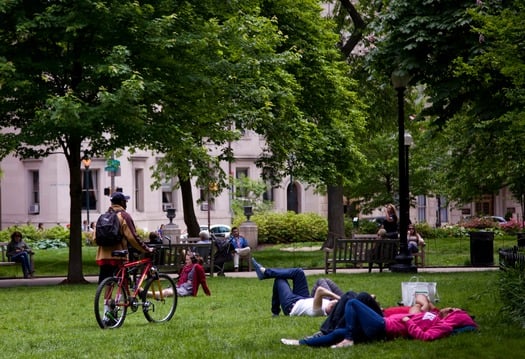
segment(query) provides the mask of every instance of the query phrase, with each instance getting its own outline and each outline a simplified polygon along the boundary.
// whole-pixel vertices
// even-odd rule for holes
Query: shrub
[[[363,220],[359,220],[358,232],[364,234],[376,234],[379,228],[378,223],[374,221]]]
[[[482,217],[471,217],[460,222],[459,225],[463,227],[471,230],[474,229],[480,229],[499,228],[499,224],[491,219],[490,218]]]
[[[502,308],[502,312],[507,316],[509,320],[522,325],[525,329],[525,307],[523,304],[523,298],[525,298],[525,272],[523,268],[515,267],[506,267],[505,270],[500,270],[499,288],[501,300],[503,304]]]
[[[42,239],[44,240],[37,241],[34,246],[33,248],[41,249],[43,250],[48,249],[52,249],[63,248],[68,246],[65,242],[58,239]]]
[[[517,221],[517,220],[513,218],[508,221],[508,222],[500,224],[500,228],[507,233],[511,234],[515,234],[523,231],[524,226],[522,225],[525,224],[521,221]]]
[[[436,234],[434,232],[434,228],[433,228],[427,223],[418,223],[416,224],[415,225],[416,230],[424,239],[431,238],[436,238]]]
[[[277,213],[267,212],[260,214],[255,214],[251,219],[257,224],[258,230],[258,243],[263,244],[291,243],[296,242],[323,241],[327,238],[328,228],[327,220],[325,218],[313,213],[303,213],[297,214],[290,211],[285,213]],[[245,219],[237,218],[232,225],[239,226]]]
[[[55,226],[40,232],[34,225],[16,225],[0,231],[0,241],[8,242],[12,233],[15,231],[21,231],[24,241],[33,246],[40,248],[37,244],[42,241],[51,240],[62,242],[67,248],[69,241],[69,237],[70,233],[69,229],[61,226]],[[52,245],[48,243],[41,246],[46,247],[49,245],[56,249],[58,245]]]

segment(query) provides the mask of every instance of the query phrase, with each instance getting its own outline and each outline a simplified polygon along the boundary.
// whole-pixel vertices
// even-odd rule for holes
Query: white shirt
[[[326,299],[322,299],[322,303],[321,308],[315,311],[313,308],[314,298],[304,298],[306,299],[301,299],[296,302],[293,307],[289,315],[292,316],[313,316],[311,317],[318,316],[327,316],[326,309],[331,300]]]

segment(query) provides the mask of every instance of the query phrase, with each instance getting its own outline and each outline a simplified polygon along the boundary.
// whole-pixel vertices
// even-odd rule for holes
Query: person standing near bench
[[[385,219],[381,227],[386,231],[384,237],[391,239],[398,239],[398,217],[395,208],[392,204],[388,204],[385,208],[386,213],[385,214]]]
[[[34,254],[27,244],[23,241],[21,232],[16,231],[11,234],[11,240],[7,246],[7,255],[10,260],[14,262],[21,263],[24,275],[24,278],[31,278],[34,272],[34,267],[31,256]]]

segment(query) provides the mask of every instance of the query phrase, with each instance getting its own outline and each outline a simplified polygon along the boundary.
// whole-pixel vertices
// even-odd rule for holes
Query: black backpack
[[[97,245],[102,246],[114,246],[121,242],[123,237],[121,233],[120,226],[120,222],[117,213],[121,211],[115,211],[111,209],[99,217],[96,224],[96,233],[95,240]]]

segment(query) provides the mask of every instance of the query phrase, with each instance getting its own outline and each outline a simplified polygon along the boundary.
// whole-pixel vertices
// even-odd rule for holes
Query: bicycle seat
[[[119,257],[126,257],[128,254],[128,250],[115,250],[113,251],[112,252],[112,256]]]

